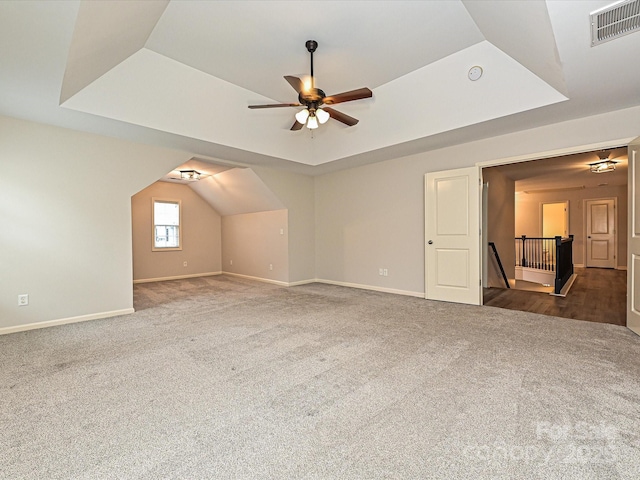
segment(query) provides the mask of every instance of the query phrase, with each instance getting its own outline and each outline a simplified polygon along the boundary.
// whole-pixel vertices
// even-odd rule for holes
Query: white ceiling
[[[515,190],[519,193],[542,193],[555,191],[576,190],[609,186],[617,186],[628,185],[628,158],[626,146],[622,146],[604,151],[581,153],[531,161],[498,166],[489,168],[498,171],[515,181]],[[598,173],[591,173],[590,164],[601,162],[601,156],[615,162],[615,168],[614,172]]]
[[[612,2],[604,1],[329,1],[58,1],[0,2],[0,51],[0,114],[187,150],[202,158],[282,167],[307,173],[320,173],[499,134],[640,104],[640,63],[627,60],[640,57],[640,34],[636,33],[590,48],[589,13]],[[296,101],[296,94],[282,76],[309,74],[309,55],[303,44],[310,38],[319,42],[314,58],[316,84],[329,95],[365,86],[373,89],[373,98],[337,105],[336,109],[360,119],[360,124],[349,128],[333,120],[315,131],[289,132],[296,109],[248,110],[250,104]],[[485,75],[475,83],[466,78],[469,67],[481,65]]]

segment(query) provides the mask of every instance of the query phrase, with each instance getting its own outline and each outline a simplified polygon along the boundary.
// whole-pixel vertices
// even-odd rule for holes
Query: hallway
[[[492,288],[484,289],[484,305],[508,309],[538,313],[542,314],[601,323],[607,323],[626,326],[626,296],[627,272],[622,270],[591,268],[575,268],[577,277],[567,297],[558,297],[543,293],[511,289]]]

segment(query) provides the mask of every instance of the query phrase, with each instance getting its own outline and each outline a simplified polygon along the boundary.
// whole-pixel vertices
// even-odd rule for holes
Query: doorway
[[[542,237],[547,238],[552,238],[557,236],[564,237],[568,236],[569,222],[568,216],[569,208],[569,204],[568,200],[563,202],[549,203],[543,203],[541,216],[542,222]]]
[[[622,296],[616,298],[616,304],[624,305],[626,294],[626,224],[624,220],[627,216],[627,156],[626,147],[611,148],[611,155],[616,158],[618,170],[614,173],[595,175],[589,171],[589,165],[597,156],[595,152],[587,152],[544,159],[484,167],[482,173],[484,182],[487,170],[494,178],[502,176],[501,183],[507,186],[513,181],[512,194],[505,194],[493,204],[488,204],[489,219],[511,208],[518,211],[514,230],[502,228],[507,224],[503,221],[498,223],[498,234],[489,227],[490,241],[503,234],[505,246],[509,239],[512,243],[523,235],[527,237],[549,237],[574,235],[574,267],[578,277],[568,296],[563,299],[535,292],[520,292],[495,285],[484,291],[483,305],[529,311],[540,308],[539,313],[576,318],[594,320],[583,316],[596,312],[596,308],[581,300],[602,295],[592,286],[610,279],[608,293]],[[618,238],[606,241],[615,249],[613,253],[594,252],[595,257],[604,257],[613,263],[610,271],[614,278],[610,278],[604,269],[586,269],[593,264],[587,262],[587,201],[594,201],[593,218],[589,217],[589,222],[595,222],[593,231],[603,234],[616,233]],[[612,200],[614,210],[609,210],[609,205],[603,206],[603,200]],[[483,240],[483,254],[491,256]],[[616,216],[620,216],[620,225],[615,223]],[[617,317],[608,323],[619,323]],[[507,205],[513,197],[513,207]],[[604,242],[594,246],[603,248]],[[489,278],[491,275],[491,265],[489,261]],[[620,248],[619,257],[616,248]]]

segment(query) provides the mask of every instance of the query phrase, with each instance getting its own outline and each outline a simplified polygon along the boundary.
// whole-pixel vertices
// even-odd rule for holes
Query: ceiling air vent
[[[592,47],[639,30],[640,30],[640,0],[623,0],[615,3],[600,10],[594,12],[590,14],[591,26]]]

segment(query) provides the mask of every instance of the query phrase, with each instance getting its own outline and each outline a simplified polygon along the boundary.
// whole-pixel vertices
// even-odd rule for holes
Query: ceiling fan
[[[273,104],[261,105],[249,105],[248,108],[252,109],[286,107],[306,107],[295,115],[296,120],[290,130],[300,130],[306,124],[307,128],[312,129],[318,128],[318,124],[324,124],[330,117],[349,126],[356,125],[359,120],[324,105],[332,105],[372,97],[372,91],[366,87],[334,95],[328,96],[322,90],[315,87],[313,64],[313,55],[319,44],[314,40],[308,40],[305,45],[310,54],[311,76],[309,89],[305,87],[304,83],[300,78],[293,76],[284,77],[298,94],[298,103]]]

